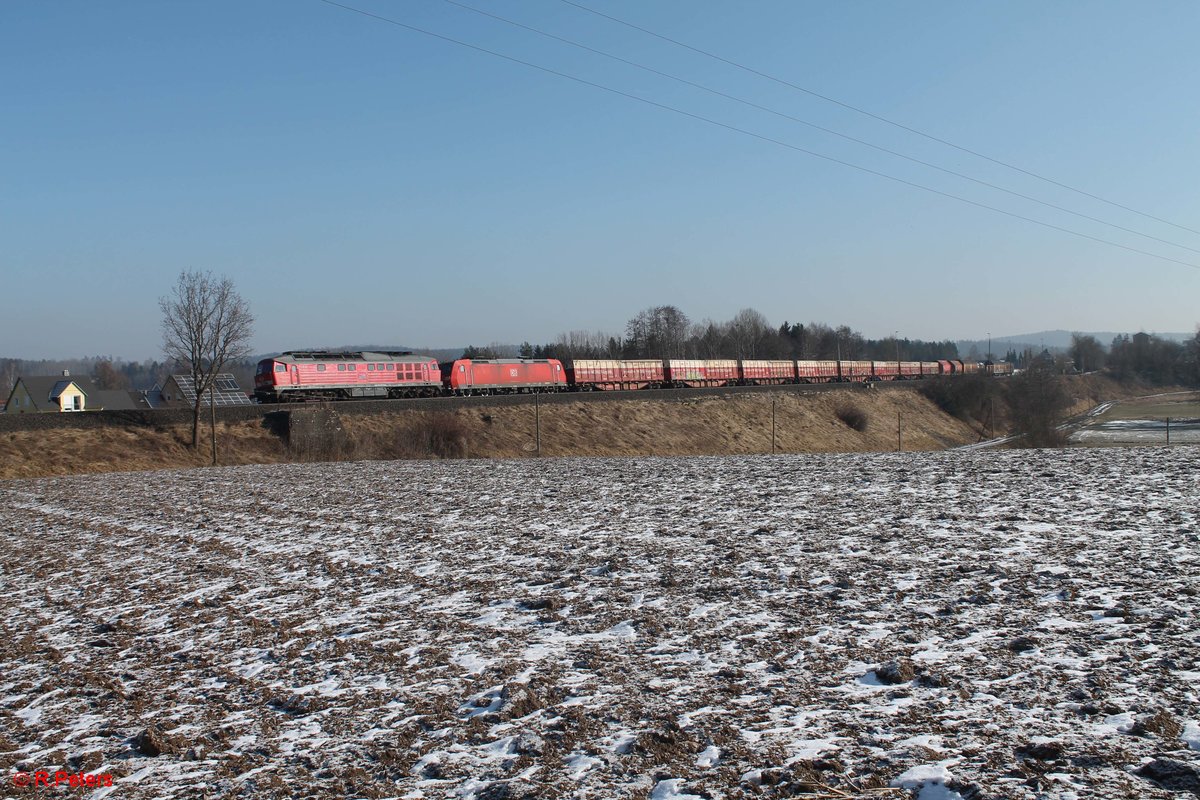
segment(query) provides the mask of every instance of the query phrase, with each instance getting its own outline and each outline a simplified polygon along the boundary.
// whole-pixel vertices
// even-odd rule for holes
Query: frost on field
[[[1196,791],[1200,750],[1195,450],[1181,449],[946,454],[292,465],[1,483],[0,769],[110,773],[117,798],[244,796],[543,798],[791,797],[829,787],[850,796],[945,798],[1167,798]]]

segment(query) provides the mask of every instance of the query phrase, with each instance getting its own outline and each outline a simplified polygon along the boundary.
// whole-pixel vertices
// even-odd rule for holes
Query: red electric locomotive
[[[455,395],[485,395],[489,394],[561,391],[567,389],[567,378],[562,363],[555,359],[460,359],[447,366],[443,373],[443,379],[446,390]]]

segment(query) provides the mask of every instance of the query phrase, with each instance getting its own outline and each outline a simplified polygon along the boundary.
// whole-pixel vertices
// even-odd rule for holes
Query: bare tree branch
[[[212,387],[216,377],[229,361],[249,356],[254,319],[246,302],[235,290],[232,280],[226,277],[217,278],[210,272],[182,271],[170,294],[158,300],[162,313],[163,351],[169,361],[176,362],[191,375],[196,394],[193,409],[192,448],[198,448],[199,420],[205,393]]]

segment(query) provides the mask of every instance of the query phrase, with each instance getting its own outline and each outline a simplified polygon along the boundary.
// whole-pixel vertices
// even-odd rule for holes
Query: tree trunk
[[[193,450],[198,450],[198,443],[201,408],[201,403],[202,399],[198,394],[193,409],[193,414],[192,437],[191,446]]]

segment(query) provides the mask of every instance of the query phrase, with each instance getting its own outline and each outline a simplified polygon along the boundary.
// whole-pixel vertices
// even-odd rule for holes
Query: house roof
[[[53,376],[21,376],[14,387],[13,392],[22,386],[33,402],[34,407],[37,411],[60,410],[58,399],[67,388],[73,384],[85,395],[87,410],[131,410],[153,406],[142,401],[142,392],[119,390],[103,390],[98,388],[92,378],[85,376],[76,377],[57,375]],[[11,401],[11,393],[6,402],[5,411]]]
[[[92,410],[133,410],[144,406],[140,406],[135,397],[140,397],[140,393],[123,390],[97,390],[87,394],[87,409]]]
[[[214,384],[211,396],[215,398],[215,405],[219,406],[240,405],[253,405],[248,395],[240,389],[235,377],[230,373],[220,373],[215,376]],[[169,382],[173,381],[181,396],[181,400],[190,405],[196,402],[195,383],[190,375],[176,374],[170,377]],[[210,392],[206,390],[201,400],[201,405],[209,405]]]
[[[73,383],[84,393],[85,397],[91,397],[97,390],[91,378],[56,375],[52,376],[20,376],[14,389],[14,393],[17,386],[23,386],[25,390],[32,400],[35,408],[39,411],[43,410],[58,409],[57,399],[68,386]]]

